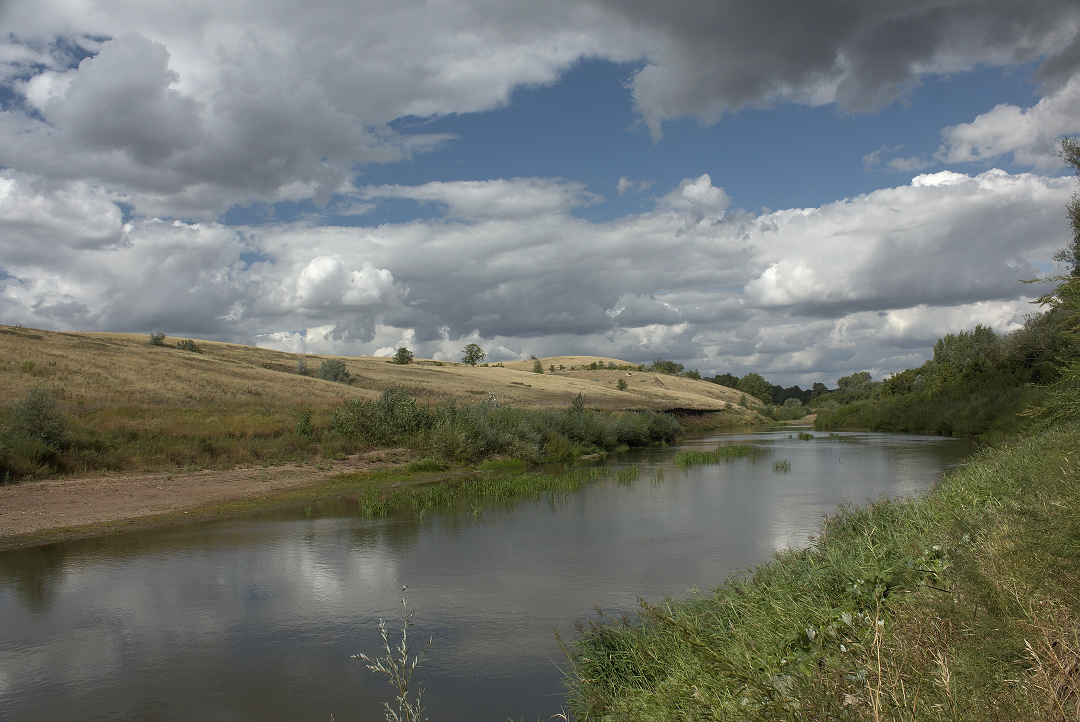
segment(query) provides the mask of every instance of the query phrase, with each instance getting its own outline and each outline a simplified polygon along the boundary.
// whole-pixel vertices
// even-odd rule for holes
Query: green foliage
[[[738,383],[737,389],[748,395],[756,398],[764,403],[772,403],[772,385],[759,374],[751,372],[743,376]]]
[[[532,372],[538,374],[544,374],[544,369],[542,363],[539,359],[533,358],[533,362],[534,360]]]
[[[348,385],[350,380],[350,375],[343,360],[339,359],[329,359],[322,362],[317,372],[317,377],[324,380],[342,383]]]
[[[581,413],[585,411],[585,396],[583,392],[580,392],[571,399],[570,410],[573,412]]]
[[[34,387],[29,390],[23,400],[17,403],[8,410],[0,438],[0,479],[12,480],[41,472],[50,473],[61,466],[61,453],[70,446],[66,421],[47,390],[42,387]]]
[[[177,349],[197,353],[201,353],[201,350],[192,339],[185,339],[180,341],[176,345]]]
[[[164,343],[166,336],[163,332],[155,332],[150,334],[149,335],[148,344],[152,346],[164,346]]]
[[[621,391],[626,391],[628,387],[627,381],[623,378],[619,378],[616,384],[617,389]]]
[[[677,375],[684,370],[684,366],[678,363],[660,358],[656,358],[654,361],[646,370],[656,373],[668,375]]]
[[[474,366],[486,358],[486,353],[477,343],[470,343],[465,346],[462,351],[462,362],[467,365]]]
[[[749,445],[720,445],[713,451],[705,451],[689,450],[676,452],[674,462],[677,467],[684,469],[697,465],[717,464],[721,461],[730,461],[737,458],[752,458],[764,452],[760,447]]]
[[[495,398],[472,406],[450,402],[429,406],[420,404],[399,387],[390,387],[375,402],[357,398],[334,411],[331,428],[341,437],[377,447],[402,446],[415,449],[426,457],[454,463],[473,464],[495,456],[519,458],[532,463],[567,459],[587,451],[614,449],[622,445],[638,446],[673,441],[682,429],[670,415],[647,412],[620,415],[585,411],[581,396],[581,409],[526,411],[499,404]]]
[[[411,364],[414,359],[414,355],[407,347],[399,347],[396,352],[393,358],[393,363],[401,365]]]
[[[295,427],[296,434],[305,439],[310,439],[315,436],[316,430],[312,420],[312,414],[310,410],[305,410],[302,414]]]
[[[303,376],[311,375],[305,359],[302,357],[297,361],[296,370],[296,374]]]
[[[67,442],[66,422],[48,391],[42,387],[34,387],[29,390],[23,400],[17,403],[9,410],[4,428],[5,438],[15,442],[32,440],[41,442],[57,450],[66,446]]]
[[[711,378],[710,382],[730,388],[736,389],[738,388],[739,378],[733,374],[729,373],[722,374],[719,374]]]

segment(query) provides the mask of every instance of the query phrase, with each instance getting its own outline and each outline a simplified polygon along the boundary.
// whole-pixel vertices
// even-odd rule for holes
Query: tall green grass
[[[782,553],[750,574],[735,576],[713,590],[684,600],[642,601],[638,615],[603,616],[579,624],[579,636],[567,645],[571,666],[569,703],[576,719],[799,720],[873,719],[955,720],[1076,719],[1080,687],[1080,521],[1080,476],[1076,468],[1080,445],[1080,426],[1045,430],[1022,441],[987,450],[944,479],[937,490],[922,498],[879,502],[866,509],[844,509],[826,521],[822,536],[807,549]]]
[[[685,469],[697,465],[717,464],[722,461],[728,461],[738,458],[754,457],[763,453],[761,448],[750,445],[721,445],[712,451],[704,451],[692,450],[680,451],[675,454],[674,461],[677,467]]]
[[[607,469],[597,468],[571,470],[558,474],[536,472],[516,473],[484,473],[461,479],[452,479],[430,484],[406,486],[387,491],[384,487],[364,489],[356,501],[363,515],[371,517],[384,517],[393,513],[407,513],[422,517],[436,511],[464,505],[477,511],[485,506],[510,504],[523,499],[557,498],[571,494],[586,484],[607,474]]]

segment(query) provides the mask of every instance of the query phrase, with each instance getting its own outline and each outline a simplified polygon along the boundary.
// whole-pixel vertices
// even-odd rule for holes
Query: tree
[[[465,346],[462,351],[462,362],[467,365],[474,366],[486,358],[486,353],[477,343],[470,343]]]
[[[711,379],[712,383],[731,388],[738,388],[739,378],[733,374],[729,373],[725,373],[723,374],[718,374]]]
[[[684,366],[676,362],[657,357],[654,361],[649,370],[653,372],[668,375],[677,375],[684,370]]]
[[[538,358],[534,358],[533,373],[540,374],[544,374],[544,369],[542,363]]]
[[[339,359],[330,359],[322,362],[317,372],[318,378],[325,380],[337,382],[348,385],[350,380],[350,376],[344,362]]]
[[[772,385],[759,374],[751,372],[745,375],[740,379],[737,387],[739,391],[756,398],[764,403],[772,403]]]
[[[393,358],[393,363],[403,365],[411,363],[414,359],[414,355],[407,347],[399,347],[396,352]]]

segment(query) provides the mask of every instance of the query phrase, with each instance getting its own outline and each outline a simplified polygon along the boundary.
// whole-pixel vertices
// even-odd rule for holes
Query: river
[[[920,494],[974,449],[970,441],[906,435],[813,432],[814,439],[799,439],[799,427],[693,435],[676,448],[633,450],[608,459],[609,474],[568,497],[516,503],[510,507],[447,511],[424,517],[362,518],[345,502],[0,553],[0,720],[315,720],[382,720],[381,703],[394,693],[386,681],[371,674],[353,654],[380,652],[378,620],[385,617],[396,642],[404,584],[416,613],[410,635],[419,649],[430,635],[437,638],[416,676],[425,681],[427,710],[431,720],[548,720],[562,711],[562,660],[553,629],[572,639],[574,620],[595,617],[594,604],[607,612],[634,612],[638,595],[650,600],[708,590],[729,576],[765,561],[778,549],[803,546],[838,505]],[[752,444],[762,447],[762,455],[681,470],[672,463],[677,449],[711,450],[719,444]],[[780,459],[790,462],[788,473],[773,469]]]

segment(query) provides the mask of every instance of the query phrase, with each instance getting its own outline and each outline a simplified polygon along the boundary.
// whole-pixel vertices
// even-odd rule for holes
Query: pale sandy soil
[[[181,514],[229,502],[254,500],[291,490],[315,486],[332,475],[354,471],[366,471],[398,465],[408,459],[408,452],[401,450],[372,452],[340,461],[312,464],[178,472],[116,474],[34,481],[0,487],[0,548],[23,545],[19,539],[65,528]]]

